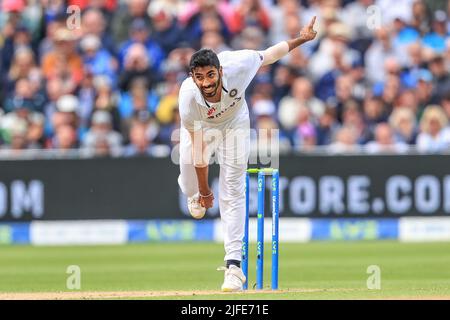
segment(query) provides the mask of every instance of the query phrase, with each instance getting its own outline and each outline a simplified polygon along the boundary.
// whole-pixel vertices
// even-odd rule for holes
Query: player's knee
[[[219,194],[221,201],[232,202],[238,202],[244,199],[245,199],[245,184],[244,186],[240,185],[230,184],[229,186],[225,186],[219,190]]]

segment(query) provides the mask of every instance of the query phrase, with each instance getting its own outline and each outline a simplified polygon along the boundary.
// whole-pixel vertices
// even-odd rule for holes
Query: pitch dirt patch
[[[255,294],[257,300],[257,295],[262,294],[274,294],[272,295],[295,293],[312,293],[351,292],[366,291],[365,289],[343,288],[331,288],[327,289],[319,288],[313,288],[309,289],[283,289],[274,291],[270,290],[249,290],[242,292],[229,293],[211,290],[183,291],[86,291],[64,292],[32,292],[10,293],[0,293],[0,300],[76,300],[117,299],[150,298],[159,299],[172,298],[176,297],[189,299],[198,296],[224,296],[232,294],[235,295],[251,295]],[[425,295],[423,296],[397,296],[373,297],[367,299],[396,300],[450,300],[450,295]],[[302,299],[301,295],[299,295],[298,299]]]
[[[270,290],[248,290],[244,292],[227,293],[225,292],[209,290],[187,291],[116,291],[102,292],[98,291],[62,292],[46,292],[0,293],[0,300],[63,300],[108,299],[123,299],[144,298],[148,297],[153,298],[187,297],[215,295],[221,295],[240,294],[244,295],[251,294],[271,294],[296,293],[333,292],[358,291],[354,289],[288,289],[284,290],[278,290],[274,291]]]

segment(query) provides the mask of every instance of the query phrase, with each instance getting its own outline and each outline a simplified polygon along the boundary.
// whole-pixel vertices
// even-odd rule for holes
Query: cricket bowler
[[[188,199],[187,203],[190,214],[197,219],[202,219],[207,209],[212,207],[215,198],[208,182],[208,168],[213,152],[217,157],[220,168],[218,199],[224,237],[225,260],[226,266],[222,268],[225,272],[224,281],[220,290],[227,292],[241,291],[246,280],[241,268],[241,255],[245,218],[245,179],[250,150],[250,123],[248,106],[245,100],[245,91],[261,66],[273,64],[291,51],[304,43],[314,39],[317,33],[314,29],[315,16],[308,25],[302,28],[297,38],[281,42],[262,51],[248,50],[226,51],[217,54],[208,49],[202,49],[193,54],[190,61],[190,77],[183,81],[179,94],[179,109],[181,120],[180,145],[180,174],[178,178],[179,186]]]

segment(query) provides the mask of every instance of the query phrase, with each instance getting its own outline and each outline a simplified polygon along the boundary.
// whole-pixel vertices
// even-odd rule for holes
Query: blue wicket
[[[248,171],[246,174],[245,193],[246,191],[246,208],[244,236],[243,242],[242,255],[242,267],[244,274],[246,277],[246,281],[243,286],[244,290],[248,289],[248,247],[249,237],[248,239],[249,233],[249,188],[250,174]]]
[[[256,285],[256,289],[263,289],[263,282],[264,246],[264,209],[265,187],[265,176],[263,172],[259,170],[258,175],[258,200],[257,223],[257,266]]]
[[[250,182],[250,174],[257,174],[258,190],[257,232],[257,249],[256,282],[256,289],[263,289],[264,257],[264,213],[265,191],[265,175],[272,175],[271,188],[272,222],[272,272],[271,276],[272,282],[272,290],[278,290],[278,268],[279,246],[279,170],[270,168],[257,169],[253,168],[246,171],[246,206],[245,227],[242,250],[242,268],[247,280],[243,287],[244,289],[248,289],[248,266],[249,258],[248,254],[249,246],[249,216]]]
[[[272,290],[278,289],[278,260],[279,234],[279,174],[278,170],[275,170],[272,175],[272,274],[271,278],[272,282]]]

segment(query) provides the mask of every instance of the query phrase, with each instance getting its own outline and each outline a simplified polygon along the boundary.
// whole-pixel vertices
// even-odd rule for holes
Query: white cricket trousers
[[[218,195],[214,195],[215,201],[219,200],[219,207],[221,220],[223,228],[225,255],[224,260],[236,260],[241,261],[242,249],[242,242],[244,234],[245,214],[245,181],[247,165],[249,157],[250,141],[250,126],[248,114],[244,117],[234,119],[224,127],[219,129],[215,128],[208,128],[204,129],[204,140],[208,141],[207,135],[209,138],[213,134],[215,139],[210,143],[208,142],[215,154],[220,167],[219,186]],[[181,127],[180,138],[180,174],[178,180],[181,190],[186,196],[190,197],[194,195],[198,192],[198,183],[196,174],[192,159],[192,150],[190,134],[184,127]]]

